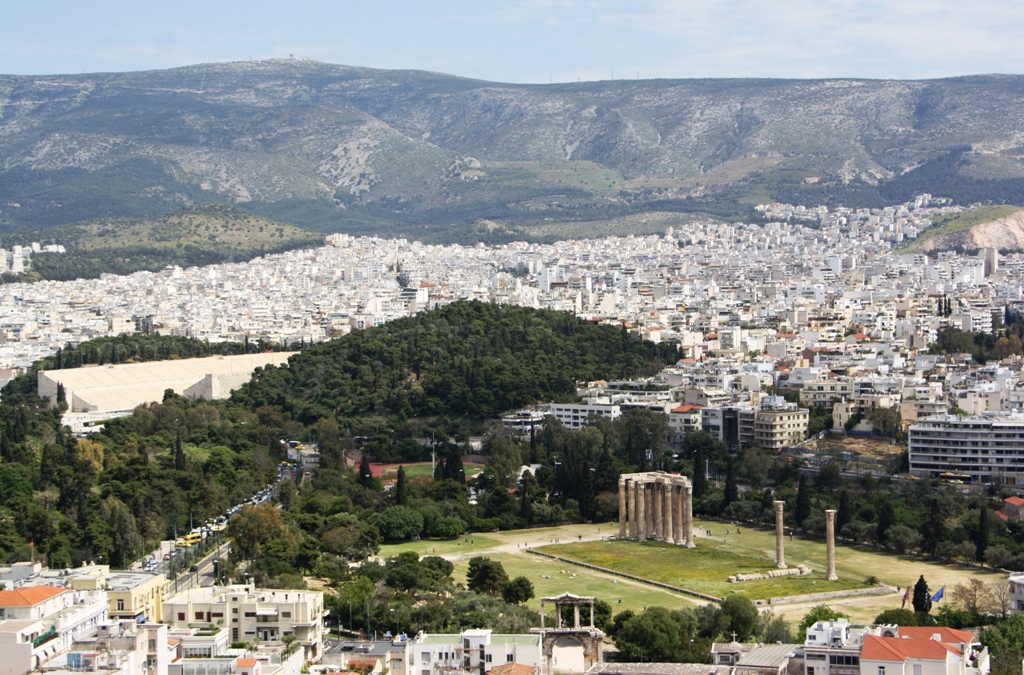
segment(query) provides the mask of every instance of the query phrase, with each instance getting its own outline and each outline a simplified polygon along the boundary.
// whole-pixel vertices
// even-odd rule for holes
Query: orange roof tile
[[[29,606],[34,606],[67,591],[68,589],[42,585],[19,588],[15,590],[0,591],[0,607]]]
[[[951,643],[965,643],[969,644],[973,642],[974,636],[972,632],[939,626],[899,626],[899,635],[919,639],[931,639],[934,634],[940,634],[942,642]]]
[[[534,675],[536,672],[536,668],[528,665],[513,662],[497,666],[488,671],[492,675]]]
[[[865,635],[860,658],[866,660],[905,661],[909,659],[940,660],[944,661],[949,653],[960,655],[959,650],[945,643],[931,639],[923,639],[912,637],[882,637],[871,635]]]
[[[1024,499],[1014,496],[1005,499],[1004,502],[1013,506],[1019,507],[1024,505]]]
[[[235,662],[236,666],[244,668],[250,668],[256,666],[258,663],[258,659],[254,658],[247,658],[239,657]]]

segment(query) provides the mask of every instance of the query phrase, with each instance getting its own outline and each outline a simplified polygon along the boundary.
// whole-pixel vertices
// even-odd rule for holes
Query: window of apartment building
[[[212,618],[223,618],[223,613],[221,612],[214,612],[210,614]]]
[[[245,612],[244,615],[247,618],[251,618],[256,616],[256,613],[254,612]]]
[[[815,668],[810,666],[808,666],[806,670],[807,671],[806,675],[815,675]]]
[[[492,656],[491,654],[487,654],[486,653],[485,658],[486,663],[491,663],[492,661]]]
[[[877,675],[886,675],[885,670],[885,666],[878,666],[877,673]]]
[[[195,619],[198,621],[203,621],[204,617],[204,613],[202,611],[199,611],[195,612]]]
[[[177,617],[178,621],[185,621],[186,617],[185,612],[178,612]]]
[[[237,627],[233,628],[232,629],[232,641],[237,643],[239,635],[239,630]]]
[[[913,667],[913,675],[922,675],[922,665],[920,664],[914,664]]]
[[[123,611],[124,609],[124,600],[122,599],[117,599],[116,602],[116,607],[117,611]]]
[[[422,663],[427,664],[425,663],[430,663],[430,652],[426,651],[422,652],[421,653],[421,659]]]
[[[507,654],[506,662],[510,663],[514,661],[514,654],[510,654]]]
[[[235,607],[231,609],[233,614],[237,614],[238,613],[238,609],[239,608]]]
[[[282,611],[281,613],[281,617],[284,618],[291,618],[291,612],[289,611]]]

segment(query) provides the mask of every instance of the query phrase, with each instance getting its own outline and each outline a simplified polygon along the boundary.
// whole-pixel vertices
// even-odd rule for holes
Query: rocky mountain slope
[[[987,216],[983,213],[973,220],[980,221],[972,224],[969,218],[973,212],[964,212],[965,227],[957,227],[956,221],[946,224],[939,223],[936,227],[938,231],[929,236],[923,236],[908,248],[915,251],[926,252],[955,250],[972,251],[988,247],[994,247],[1004,251],[1024,250],[1024,210],[1014,207],[998,207],[990,209]]]
[[[921,189],[959,200],[1008,200],[1024,193],[1024,76],[984,76],[925,81],[822,80],[648,80],[549,85],[497,84],[417,71],[383,71],[292,59],[203,65],[162,71],[34,77],[0,76],[0,227],[8,230],[63,224],[96,217],[151,216],[202,202],[217,201],[317,230],[446,232],[452,237],[480,235],[469,226],[483,217],[524,227],[553,220],[592,220],[650,210],[710,212],[729,217],[746,214],[750,204],[771,199],[873,206],[898,200]]]

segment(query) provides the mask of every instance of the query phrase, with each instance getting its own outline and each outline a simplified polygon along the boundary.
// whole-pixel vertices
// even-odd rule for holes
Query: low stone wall
[[[730,576],[726,579],[730,583],[758,580],[781,577],[791,576],[808,575],[813,573],[813,570],[803,565],[800,565],[795,568],[779,569],[774,569],[768,572],[763,573],[741,574]]]
[[[823,601],[842,598],[876,595],[895,594],[895,589],[888,586],[874,586],[868,588],[806,594],[800,595],[779,597],[756,601],[755,604],[762,605],[778,605],[797,604]]]

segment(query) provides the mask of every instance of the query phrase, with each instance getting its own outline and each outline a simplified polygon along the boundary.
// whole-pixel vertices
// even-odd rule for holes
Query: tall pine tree
[[[991,516],[986,503],[982,503],[979,514],[979,519],[975,542],[976,546],[976,560],[983,563],[985,559],[985,554],[989,544],[989,537],[991,529]]]
[[[705,495],[707,488],[707,480],[705,470],[705,460],[702,449],[698,447],[693,456],[693,466],[692,495],[694,500],[699,500]]]
[[[357,481],[362,486],[368,488],[372,485],[373,476],[370,467],[368,453],[363,452],[361,457]]]
[[[803,522],[811,515],[811,502],[808,483],[805,475],[801,474],[798,484],[797,498],[796,502],[795,517],[798,526],[802,527]]]
[[[934,555],[939,543],[945,538],[945,525],[940,503],[936,497],[931,499],[928,519],[922,529],[922,550],[929,554]]]
[[[913,590],[912,602],[915,612],[925,614],[929,612],[931,607],[931,594],[923,575],[921,575]]]
[[[723,508],[739,499],[734,460],[730,456],[727,461],[726,480],[725,480]]]
[[[884,499],[879,507],[876,518],[876,528],[874,541],[878,543],[885,543],[886,537],[889,528],[896,524],[895,510],[892,503],[889,499]]]
[[[395,505],[405,506],[408,500],[408,490],[407,479],[404,467],[400,465],[398,469],[395,490]]]
[[[186,458],[183,449],[180,432],[176,433],[175,448],[175,469],[179,471],[183,471],[187,468],[186,463]]]

